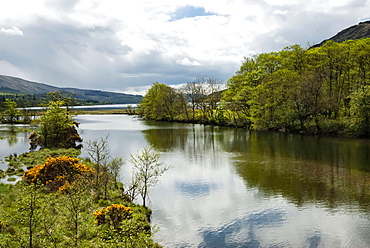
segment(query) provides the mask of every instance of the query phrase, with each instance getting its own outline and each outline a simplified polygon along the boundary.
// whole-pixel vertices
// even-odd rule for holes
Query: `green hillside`
[[[48,92],[53,92],[57,91],[71,94],[75,94],[75,98],[80,99],[89,103],[101,103],[124,104],[135,104],[140,102],[143,96],[137,95],[133,95],[121,93],[109,92],[97,90],[88,90],[73,88],[61,88],[41,83],[34,82],[28,81],[23,79],[4,75],[0,75],[0,94],[5,95],[9,94],[24,95],[31,95],[37,97],[45,97]]]

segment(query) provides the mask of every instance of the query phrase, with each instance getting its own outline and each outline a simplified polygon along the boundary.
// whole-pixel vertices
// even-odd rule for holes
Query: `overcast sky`
[[[343,29],[370,19],[370,0],[294,0],[159,0],[153,1],[133,0],[12,0],[2,1],[0,9],[0,74],[19,77],[29,80],[61,87],[71,87],[133,93],[141,93],[156,81],[170,85],[177,85],[192,81],[198,76],[216,77],[225,81],[232,76],[241,64],[243,57],[264,52],[278,51],[289,45],[299,44],[305,47],[319,42],[334,35]]]

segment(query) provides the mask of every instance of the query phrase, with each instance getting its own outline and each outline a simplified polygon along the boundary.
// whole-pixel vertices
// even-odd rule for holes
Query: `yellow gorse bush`
[[[102,225],[107,224],[113,226],[114,229],[119,230],[123,220],[127,220],[132,218],[132,214],[133,212],[130,207],[127,207],[121,204],[113,204],[109,206],[95,211],[93,214],[95,217],[95,224],[98,225]]]
[[[33,168],[29,170],[24,173],[23,179],[30,183],[46,185],[49,189],[53,190],[57,190],[68,182],[71,183],[75,180],[77,176],[84,176],[88,177],[95,173],[95,171],[86,165],[79,162],[79,158],[74,158],[67,156],[63,156],[59,157],[49,157],[44,164],[34,166]]]

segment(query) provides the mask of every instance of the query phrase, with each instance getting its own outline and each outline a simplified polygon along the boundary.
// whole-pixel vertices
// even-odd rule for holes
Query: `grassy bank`
[[[3,176],[24,176],[16,184],[0,184],[0,247],[160,247],[151,240],[152,232],[150,224],[151,209],[135,204],[125,192],[123,184],[117,181],[105,180],[104,176],[109,174],[97,174],[97,166],[87,160],[74,159],[81,153],[75,149],[43,149],[39,151],[19,155],[15,154],[5,158],[9,165],[8,170],[1,172]],[[60,161],[64,165],[73,165],[81,171],[73,175],[73,181],[70,173],[65,174],[69,169],[60,170]],[[59,169],[62,174],[56,174],[55,178],[50,178],[50,174],[42,170],[48,166],[52,166],[53,173]]]

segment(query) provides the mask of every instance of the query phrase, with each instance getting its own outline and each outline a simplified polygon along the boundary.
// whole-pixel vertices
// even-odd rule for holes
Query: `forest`
[[[220,79],[209,77],[197,77],[194,81],[186,83],[182,88],[176,89],[160,83],[154,83],[142,100],[139,107],[140,112],[144,118],[159,120],[188,122],[241,127],[253,130],[275,130],[280,131],[341,136],[364,137],[370,137],[370,60],[370,38],[355,40],[350,40],[340,43],[329,41],[320,47],[304,49],[299,45],[289,46],[278,52],[263,53],[245,58],[237,72],[223,85]]]

